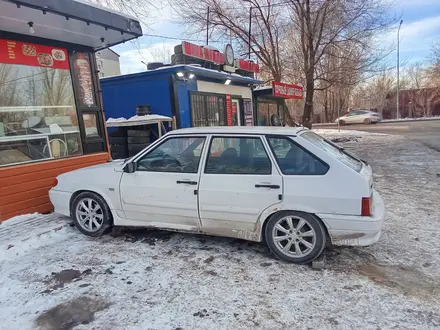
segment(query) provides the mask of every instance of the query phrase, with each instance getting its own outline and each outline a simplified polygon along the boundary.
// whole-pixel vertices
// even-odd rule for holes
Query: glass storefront
[[[0,39],[0,166],[5,166],[66,157],[105,151],[106,147],[102,116],[96,99],[94,82],[92,72],[92,54],[73,51],[62,48],[11,40]]]
[[[0,166],[78,155],[82,155],[82,147],[67,50],[64,49],[0,39],[1,50],[7,48],[7,53],[0,54]]]
[[[257,122],[258,126],[272,126],[271,119],[272,115],[278,115],[283,124],[283,119],[284,115],[283,110],[283,104],[279,101],[267,100],[260,97],[257,102]]]

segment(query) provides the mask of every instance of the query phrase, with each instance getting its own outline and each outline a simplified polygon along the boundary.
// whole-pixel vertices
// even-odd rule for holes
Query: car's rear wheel
[[[100,195],[90,192],[84,192],[76,196],[72,203],[72,207],[71,212],[73,220],[78,230],[84,234],[89,236],[96,237],[103,235],[112,225],[112,217],[111,212],[106,202]]]
[[[347,124],[346,123],[344,120],[339,120],[339,124],[342,126]]]
[[[326,237],[324,228],[321,222],[313,215],[301,212],[287,211],[289,212],[281,212],[274,215],[269,219],[265,231],[265,236],[266,242],[273,254],[281,259],[291,263],[302,264],[310,263],[322,253],[326,243]]]
[[[372,122],[371,118],[367,118],[364,120],[364,124],[371,124]]]

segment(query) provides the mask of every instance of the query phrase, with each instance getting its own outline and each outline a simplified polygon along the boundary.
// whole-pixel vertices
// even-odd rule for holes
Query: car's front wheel
[[[98,194],[91,192],[84,192],[76,196],[72,203],[71,213],[74,222],[78,230],[84,234],[89,236],[96,237],[103,235],[112,225],[112,217],[110,209],[104,199]]]
[[[339,124],[342,126],[346,125],[346,122],[343,120],[339,120]]]
[[[265,236],[266,242],[273,254],[285,261],[300,264],[310,263],[321,254],[326,244],[326,237],[324,229],[319,219],[310,214],[299,212],[290,211],[286,212],[281,212],[274,215],[269,219],[265,231]]]

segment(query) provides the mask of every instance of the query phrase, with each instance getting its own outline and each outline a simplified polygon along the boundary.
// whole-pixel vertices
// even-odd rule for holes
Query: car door
[[[348,123],[356,123],[357,118],[358,114],[358,111],[352,111],[346,115],[345,122]]]
[[[207,136],[181,136],[169,137],[135,161],[135,173],[123,173],[120,185],[122,207],[126,218],[139,221],[146,225],[150,225],[158,227],[191,230],[200,228],[200,222],[198,214],[197,191],[199,184],[199,165]]]
[[[337,199],[332,199],[335,189],[339,188],[324,178],[329,169],[329,165],[296,142],[294,138],[279,135],[277,136],[266,136],[267,141],[270,146],[277,163],[282,174],[284,184],[283,197],[283,203],[288,207],[297,210],[313,213],[326,208],[331,209],[332,205],[337,202]]]
[[[353,123],[363,123],[366,118],[368,118],[368,113],[366,111],[358,110],[356,116],[353,117]]]
[[[199,196],[199,209],[202,227],[205,232],[236,237],[255,230],[255,226],[259,217],[263,211],[279,203],[283,189],[282,184],[282,179],[271,161],[261,136],[241,135],[217,135],[211,137],[203,172],[200,179]]]

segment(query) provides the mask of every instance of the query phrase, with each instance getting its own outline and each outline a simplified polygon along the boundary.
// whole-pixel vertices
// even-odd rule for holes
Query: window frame
[[[157,173],[163,173],[186,174],[198,174],[200,171],[204,156],[207,142],[208,140],[208,135],[172,135],[162,140],[158,140],[158,143],[153,146],[147,150],[134,160],[133,161],[135,164],[136,172]],[[165,171],[161,171],[139,170],[138,163],[142,158],[146,157],[157,149],[162,145],[168,141],[174,139],[190,139],[192,138],[196,139],[201,138],[206,139],[204,140],[196,172],[185,172]]]
[[[283,135],[271,135],[269,134],[264,136],[268,146],[269,146],[272,155],[275,161],[278,170],[281,175],[286,176],[323,176],[327,175],[330,169],[330,165],[323,160],[312,152],[304,147],[292,139],[297,136]],[[269,140],[270,138],[285,139],[289,141],[293,144],[301,149],[312,157],[317,160],[326,167],[325,173],[321,174],[311,174],[307,173],[301,174],[285,174],[280,166],[278,158]]]
[[[67,54],[69,63],[69,69],[70,79],[73,90],[75,111],[78,119],[79,132],[82,150],[82,155],[75,155],[59,158],[64,159],[73,158],[81,156],[86,156],[98,153],[108,153],[106,130],[104,121],[102,100],[96,61],[96,55],[93,49],[86,46],[74,44],[70,44],[63,42],[39,37],[31,36],[4,31],[0,31],[0,39],[5,39],[20,42],[26,42],[53,47],[59,47],[67,50]],[[78,101],[79,96],[77,83],[75,77],[75,73],[73,65],[73,54],[79,52],[88,54],[90,61],[90,65],[93,88],[93,92],[95,99],[95,106],[85,109],[84,113],[88,110],[97,114],[97,122],[100,137],[86,138],[84,123],[82,117],[83,112]],[[57,159],[53,158],[35,160],[25,162],[2,165],[1,167],[16,166],[23,164],[27,164],[45,162],[49,162]]]
[[[214,135],[210,135],[208,148],[206,150],[204,159],[203,170],[203,175],[240,175],[269,176],[273,175],[274,165],[272,161],[271,156],[266,146],[262,135],[244,135],[224,134],[226,135],[219,134]],[[270,163],[270,173],[260,174],[262,173],[212,173],[206,172],[210,155],[210,151],[212,143],[215,138],[236,138],[255,139],[259,139],[263,147],[267,157]]]

